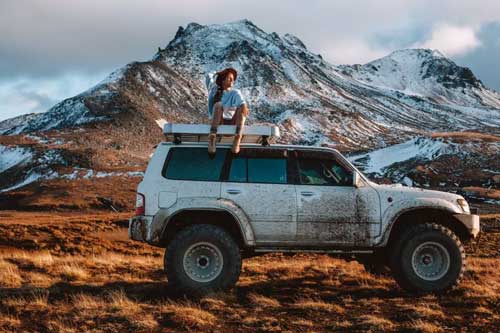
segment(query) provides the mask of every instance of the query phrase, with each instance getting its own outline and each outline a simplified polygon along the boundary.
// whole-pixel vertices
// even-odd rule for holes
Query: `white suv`
[[[136,216],[130,219],[129,238],[166,248],[164,264],[169,283],[186,292],[203,293],[210,290],[228,289],[238,281],[242,258],[270,252],[315,252],[355,258],[372,272],[390,271],[400,286],[409,291],[426,292],[438,292],[450,289],[458,283],[465,269],[465,253],[462,244],[478,235],[480,229],[479,216],[471,214],[468,204],[463,197],[454,194],[392,185],[378,185],[370,181],[336,150],[327,148],[283,145],[266,146],[245,144],[238,155],[232,155],[229,145],[219,145],[215,156],[207,154],[207,143],[176,143],[164,142],[158,145],[149,163],[143,180],[138,187]]]

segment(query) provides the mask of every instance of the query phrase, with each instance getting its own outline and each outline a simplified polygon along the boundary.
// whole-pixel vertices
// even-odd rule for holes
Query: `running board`
[[[366,250],[344,249],[345,250],[337,249],[326,249],[296,248],[274,247],[270,247],[266,248],[256,248],[253,252],[262,253],[276,252],[293,253],[314,253],[337,254],[371,254],[375,251],[371,250]]]

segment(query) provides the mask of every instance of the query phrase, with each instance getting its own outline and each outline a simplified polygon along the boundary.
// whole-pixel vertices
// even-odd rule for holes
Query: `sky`
[[[437,49],[459,65],[469,67],[486,86],[500,92],[500,0],[335,0],[252,0],[248,1],[226,0],[0,0],[0,121],[25,113],[44,112],[61,100],[78,94],[98,83],[114,70],[132,61],[144,61],[152,58],[159,46],[164,47],[173,38],[178,27],[193,22],[205,25],[225,23],[247,18],[266,32],[290,33],[300,38],[312,52],[321,54],[324,59],[334,64],[346,64],[365,63],[387,55],[396,49],[421,47]]]

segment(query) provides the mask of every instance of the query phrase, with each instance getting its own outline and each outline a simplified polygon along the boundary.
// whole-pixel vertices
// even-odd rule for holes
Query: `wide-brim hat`
[[[236,69],[229,67],[217,73],[217,79],[222,78],[224,78],[228,73],[232,73],[234,77],[235,82],[236,81],[238,73],[237,73]]]

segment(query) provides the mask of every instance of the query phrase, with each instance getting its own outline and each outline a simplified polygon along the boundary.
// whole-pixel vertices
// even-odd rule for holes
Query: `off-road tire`
[[[393,276],[398,284],[404,289],[411,292],[422,293],[441,293],[449,290],[455,287],[459,283],[463,276],[466,265],[466,261],[465,250],[458,237],[449,229],[441,225],[434,223],[426,223],[412,226],[405,230],[395,242],[391,248],[390,266]],[[418,249],[427,244],[438,249],[444,249],[448,255],[448,259],[442,259],[450,261],[448,269],[443,269],[443,276],[436,280],[430,281],[419,276],[414,267],[419,265],[415,259]]]
[[[169,285],[176,290],[189,294],[202,295],[210,292],[229,289],[235,285],[239,277],[241,269],[241,259],[240,248],[231,235],[222,228],[216,226],[200,224],[189,226],[181,230],[172,240],[167,247],[164,258],[164,268],[166,272]],[[223,262],[221,271],[213,280],[206,282],[201,282],[191,278],[185,269],[185,257],[190,248],[197,244],[205,244],[209,247],[213,247],[222,257]]]

